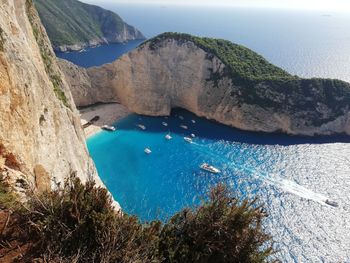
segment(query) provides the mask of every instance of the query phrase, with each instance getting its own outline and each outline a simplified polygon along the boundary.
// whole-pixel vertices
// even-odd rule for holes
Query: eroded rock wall
[[[343,105],[350,99],[343,96],[331,94],[334,107],[328,102],[328,98],[317,101],[320,96],[329,91],[322,86],[327,80],[321,82],[321,87],[315,87],[313,81],[300,79],[288,84],[288,88],[273,82],[256,83],[251,87],[244,87],[226,74],[225,64],[215,56],[206,52],[190,41],[180,41],[173,39],[165,39],[153,49],[148,42],[110,64],[83,70],[85,77],[89,76],[90,82],[84,89],[84,96],[88,98],[90,103],[94,101],[116,101],[121,103],[131,111],[141,114],[156,116],[169,115],[172,108],[179,107],[186,109],[200,116],[215,120],[221,123],[245,130],[264,132],[282,132],[295,135],[306,135],[344,133],[350,134],[350,119],[349,106],[337,107],[337,101]],[[73,88],[73,95],[78,94],[80,87],[76,84]],[[78,104],[84,99],[78,95],[73,97]]]
[[[21,0],[0,0],[0,26],[1,38],[0,63],[0,143],[7,153],[13,154],[20,165],[19,169],[33,185],[44,182],[40,187],[47,187],[48,177],[50,181],[63,181],[72,171],[76,171],[78,176],[85,181],[90,174],[95,180],[100,181],[93,163],[89,156],[85,143],[85,139],[78,114],[69,89],[64,76],[59,69],[49,41],[35,11],[31,6],[31,1]],[[30,13],[31,22],[28,17],[28,9]],[[40,37],[40,48],[37,44]],[[47,50],[43,54],[43,47]],[[33,23],[37,26],[32,28]]]

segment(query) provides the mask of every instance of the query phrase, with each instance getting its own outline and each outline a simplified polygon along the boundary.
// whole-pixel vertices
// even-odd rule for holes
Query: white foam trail
[[[244,167],[237,167],[227,158],[212,151],[210,151],[203,145],[196,143],[192,144],[198,147],[203,149],[198,149],[199,152],[201,152],[218,160],[218,159],[224,162],[231,168],[234,170],[238,170],[245,173],[250,174],[262,181],[266,182],[279,188],[286,192],[291,193],[303,198],[315,201],[323,205],[326,205],[325,201],[329,198],[319,193],[314,192],[311,190],[293,181],[274,175],[258,173],[252,169]],[[228,176],[224,179],[229,178]]]
[[[308,189],[305,187],[296,183],[296,182],[287,179],[276,177],[264,177],[264,181],[276,186],[282,189],[287,192],[294,194],[300,197],[314,201],[324,205],[326,204],[325,202],[327,199],[327,197],[319,193],[313,192],[312,190]]]

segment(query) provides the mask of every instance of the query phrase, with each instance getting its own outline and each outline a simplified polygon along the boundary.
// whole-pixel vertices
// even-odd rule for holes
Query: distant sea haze
[[[106,8],[117,12],[123,19],[143,32],[149,38],[166,31],[182,32],[196,35],[226,39],[248,47],[262,55],[274,64],[281,67],[291,73],[304,77],[313,77],[336,78],[350,82],[350,14],[318,11],[295,11],[259,9],[225,8],[191,7],[144,5],[102,4]]]

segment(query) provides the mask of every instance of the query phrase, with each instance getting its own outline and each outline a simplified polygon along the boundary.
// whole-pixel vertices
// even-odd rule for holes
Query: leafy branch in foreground
[[[265,262],[272,253],[272,247],[267,245],[265,249],[261,249],[270,241],[270,237],[264,233],[261,226],[263,218],[266,216],[261,207],[255,205],[256,200],[252,202],[244,201],[240,205],[238,200],[232,197],[227,187],[223,185],[219,185],[211,190],[209,201],[201,205],[195,210],[185,209],[172,217],[168,223],[164,225],[160,237],[160,250],[167,262]]]
[[[154,221],[142,224],[137,218],[114,210],[110,196],[104,188],[96,187],[92,180],[83,185],[80,180],[73,175],[64,185],[51,192],[45,193],[39,196],[32,193],[25,209],[17,212],[18,223],[21,227],[25,237],[31,245],[24,255],[25,260],[31,261],[37,258],[41,258],[46,262],[182,262],[271,262],[273,253],[271,239],[262,229],[262,222],[266,215],[261,207],[256,205],[256,201],[239,201],[231,195],[227,187],[220,185],[212,189],[208,199],[195,209],[185,209],[175,215],[167,222]]]

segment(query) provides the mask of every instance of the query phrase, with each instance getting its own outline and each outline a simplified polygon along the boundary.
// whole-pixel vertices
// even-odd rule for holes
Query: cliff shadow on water
[[[135,130],[139,129],[137,125],[141,124],[146,126],[145,132],[158,133],[167,133],[176,134],[184,136],[191,136],[192,133],[197,137],[212,140],[222,140],[232,142],[260,145],[280,145],[285,146],[301,144],[316,144],[339,143],[350,143],[350,136],[346,135],[314,136],[295,136],[278,133],[269,133],[245,131],[234,128],[224,125],[212,120],[198,117],[192,113],[180,108],[172,109],[171,115],[168,117],[152,117],[143,115],[133,114],[119,121],[115,124],[118,130]],[[188,130],[180,127],[182,125],[187,126]],[[163,122],[167,123],[167,126],[162,125]]]

